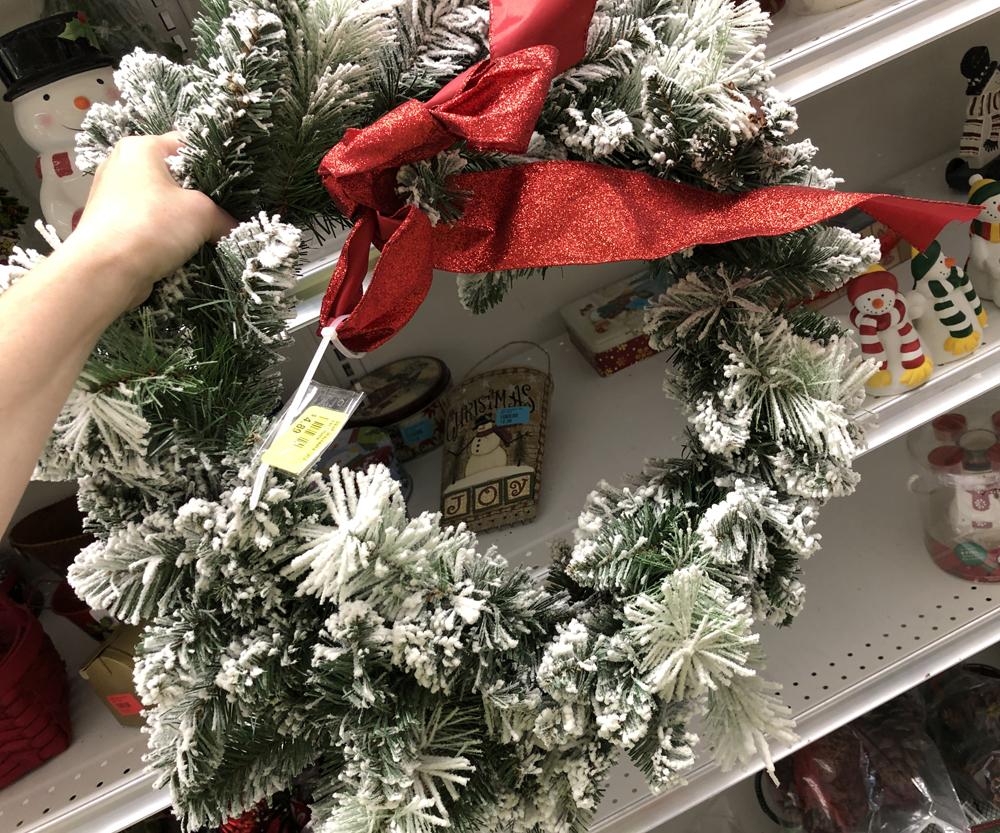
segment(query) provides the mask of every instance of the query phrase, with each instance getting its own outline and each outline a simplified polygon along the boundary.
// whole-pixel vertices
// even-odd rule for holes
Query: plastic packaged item
[[[387,433],[379,428],[364,426],[343,431],[321,457],[318,468],[322,473],[328,473],[333,464],[356,471],[366,471],[371,465],[382,464],[388,468],[392,477],[399,483],[404,500],[407,500],[412,492],[413,484],[412,478],[398,461],[393,442]]]
[[[444,441],[444,425],[447,395],[451,388],[451,372],[442,360],[433,357],[417,356],[395,361],[381,367],[358,380],[354,387],[367,395],[349,422],[348,427],[370,426],[383,429],[391,438],[398,460],[405,462],[439,447]]]
[[[916,833],[936,827],[944,833],[963,833],[968,829],[964,813],[940,753],[924,729],[924,705],[917,693],[908,692],[792,754],[775,765],[780,787],[765,779],[758,784],[762,807],[779,824],[809,833]]]
[[[1000,670],[983,664],[965,664],[938,675],[923,686],[922,691],[927,703],[927,729],[936,742],[960,796],[976,805],[986,804],[1000,810]]]
[[[1000,582],[1000,572],[997,568],[1000,557],[1000,400],[984,399],[961,406],[961,410],[942,415],[910,434],[907,443],[908,451],[919,473],[910,479],[910,489],[918,495],[926,548],[939,566],[947,572],[967,580],[981,582]]]

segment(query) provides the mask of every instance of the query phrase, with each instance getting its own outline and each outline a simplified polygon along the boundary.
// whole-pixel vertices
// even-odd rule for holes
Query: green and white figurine
[[[972,354],[982,342],[983,330],[987,317],[974,287],[965,272],[957,267],[955,258],[945,258],[938,241],[934,241],[923,254],[914,248],[911,263],[911,272],[914,278],[914,290],[906,294],[906,301],[924,349],[935,364],[940,365],[956,361]]]

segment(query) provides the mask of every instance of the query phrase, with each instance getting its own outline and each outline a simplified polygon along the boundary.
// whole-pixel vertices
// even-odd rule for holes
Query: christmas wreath
[[[121,101],[94,105],[78,143],[81,166],[93,170],[120,137],[180,129],[188,141],[173,169],[185,185],[206,192],[243,223],[158,285],[148,303],[120,318],[103,336],[59,419],[35,476],[79,480],[79,499],[99,540],[78,555],[70,580],[82,598],[130,622],[148,622],[134,677],[148,715],[149,754],[189,831],[236,815],[310,770],[316,831],[583,830],[600,800],[607,773],[624,753],[642,769],[654,791],[677,785],[695,760],[692,720],[698,717],[715,761],[728,768],[759,753],[770,767],[767,738],[793,743],[793,723],[762,671],[756,622],[788,623],[804,605],[799,563],[819,548],[813,527],[819,507],[857,484],[850,463],[864,439],[856,418],[871,365],[858,365],[838,325],[791,302],[839,286],[878,260],[878,243],[817,221],[861,202],[924,247],[944,222],[869,196],[836,194],[831,173],[812,166],[813,145],[789,142],[797,114],[771,89],[760,43],[770,22],[753,0],[507,0],[205,0],[194,61],[185,66],[136,50],[115,73]],[[671,350],[674,372],[666,386],[689,418],[685,458],[653,462],[625,489],[601,484],[586,502],[573,543],[558,544],[544,585],[432,513],[408,519],[401,493],[385,468],[296,478],[272,471],[257,509],[249,509],[253,455],[277,402],[276,353],[284,342],[303,229],[324,234],[349,223],[356,224],[324,304],[324,324],[341,317],[339,339],[352,350],[371,350],[403,325],[426,291],[432,265],[461,272],[460,299],[475,313],[497,304],[514,282],[553,263],[644,257],[674,281],[646,319],[653,345]],[[385,250],[363,300],[358,269],[372,242]],[[542,236],[533,243],[511,232],[514,225]],[[17,279],[31,266],[31,254],[20,256]],[[572,200],[584,182],[592,203]]]

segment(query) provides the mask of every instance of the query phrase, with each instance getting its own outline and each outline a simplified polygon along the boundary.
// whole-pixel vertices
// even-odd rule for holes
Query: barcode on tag
[[[310,406],[293,422],[291,426],[279,435],[262,455],[261,460],[268,465],[293,474],[300,474],[316,459],[337,435],[348,417],[342,412],[316,406]]]

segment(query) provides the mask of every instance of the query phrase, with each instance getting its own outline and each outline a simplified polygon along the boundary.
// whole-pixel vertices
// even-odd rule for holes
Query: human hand
[[[166,159],[177,153],[182,144],[181,133],[173,132],[160,136],[127,137],[119,141],[107,159],[98,167],[85,208],[77,226],[64,245],[74,256],[109,258],[120,268],[113,271],[122,276],[122,310],[138,305],[148,298],[154,283],[188,261],[205,242],[216,242],[236,225],[236,221],[202,192],[181,188],[168,170]]]

